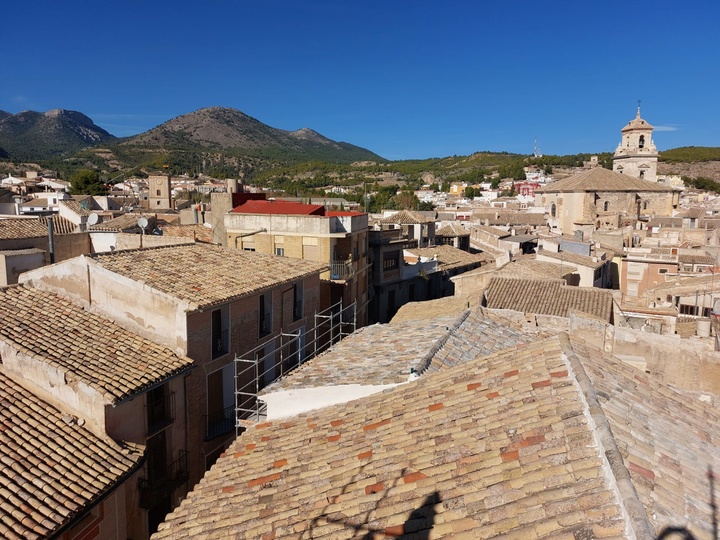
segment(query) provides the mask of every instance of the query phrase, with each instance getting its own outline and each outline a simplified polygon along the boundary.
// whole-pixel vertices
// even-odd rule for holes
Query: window
[[[609,209],[609,201],[605,201],[603,207],[603,209],[606,213]]]
[[[278,256],[284,256],[284,247],[275,247],[275,255]]]
[[[259,334],[260,338],[266,336],[272,332],[272,296],[270,291],[259,296],[259,311],[258,316]]]
[[[649,206],[649,202],[648,201],[644,201],[643,204],[643,209],[646,210],[647,210],[648,206]],[[645,171],[641,171],[641,179],[644,172]]]
[[[552,203],[550,213],[551,213],[551,217],[556,217],[557,213],[557,211],[555,203]]]
[[[639,148],[644,148],[645,144],[645,139],[644,135],[640,135],[639,140]]]
[[[159,196],[157,197],[161,196],[161,192],[160,190],[156,190],[156,196]]]
[[[383,268],[385,271],[392,270],[399,268],[399,252],[395,251],[394,252],[384,253],[383,258]]]
[[[235,404],[234,395],[234,367],[231,363],[207,375],[207,411],[205,440],[208,441],[232,431],[235,427],[234,408]]]
[[[216,358],[229,352],[229,324],[227,306],[223,309],[217,309],[212,312],[211,317],[211,336],[212,358]]]
[[[659,274],[664,274],[668,272],[668,269],[666,268],[660,268],[658,271]]]
[[[294,284],[293,289],[293,321],[299,321],[303,316],[303,282],[301,281]]]

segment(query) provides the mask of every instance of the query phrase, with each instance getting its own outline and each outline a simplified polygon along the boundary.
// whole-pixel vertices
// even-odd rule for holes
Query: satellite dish
[[[144,217],[140,217],[137,222],[137,225],[143,229],[145,229],[148,225],[148,220]]]
[[[87,221],[87,225],[91,226],[97,224],[99,220],[99,216],[95,213],[91,213],[88,217]]]

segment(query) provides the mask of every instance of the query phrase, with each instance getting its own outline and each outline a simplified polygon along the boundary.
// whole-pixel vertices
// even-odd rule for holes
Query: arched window
[[[644,170],[639,172],[639,177],[640,179],[644,179],[645,170],[644,172]]]
[[[640,135],[639,140],[639,148],[644,148],[645,143],[645,139],[644,135]]]
[[[646,210],[648,208],[649,202],[650,201],[644,201],[643,204],[643,209]]]
[[[556,207],[555,203],[552,203],[551,205],[550,214],[551,212],[551,217],[556,217]]]
[[[609,209],[609,201],[605,201],[603,206],[603,210],[607,212]]]

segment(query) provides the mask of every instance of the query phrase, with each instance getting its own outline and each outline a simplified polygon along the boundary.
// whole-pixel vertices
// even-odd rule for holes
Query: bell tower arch
[[[657,169],[658,153],[652,137],[653,126],[640,117],[640,106],[638,102],[637,115],[621,131],[622,139],[615,151],[613,159],[613,171],[628,175],[648,181],[657,182]]]

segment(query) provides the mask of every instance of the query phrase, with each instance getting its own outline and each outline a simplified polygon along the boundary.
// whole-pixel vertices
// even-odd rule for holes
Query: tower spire
[[[637,116],[639,119],[640,115],[641,101],[641,100],[638,100]]]

